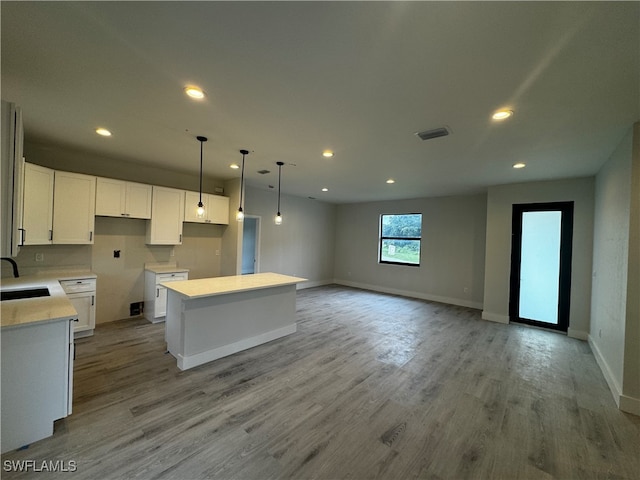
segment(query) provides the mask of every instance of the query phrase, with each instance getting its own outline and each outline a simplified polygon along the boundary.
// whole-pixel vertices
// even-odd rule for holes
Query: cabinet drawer
[[[188,273],[184,272],[180,272],[182,273],[175,273],[159,274],[156,278],[157,283],[186,280],[188,279]]]
[[[75,280],[64,280],[59,282],[66,293],[70,293],[91,292],[96,290],[96,279],[79,279]]]

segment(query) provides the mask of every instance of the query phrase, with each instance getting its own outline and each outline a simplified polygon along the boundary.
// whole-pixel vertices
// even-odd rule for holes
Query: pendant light
[[[199,197],[199,201],[197,205],[197,209],[196,211],[198,218],[203,218],[205,213],[204,206],[202,200],[202,189],[203,167],[203,143],[207,141],[207,137],[201,136],[196,136],[197,139],[200,143],[200,170]]]
[[[243,204],[243,197],[244,179],[245,157],[250,151],[244,149],[239,151],[242,155],[241,177],[240,194],[239,208],[236,217],[237,222],[242,222],[244,218],[244,214],[242,206]]]
[[[275,225],[281,225],[282,223],[282,218],[280,210],[281,188],[281,169],[284,164],[284,162],[278,161],[280,162],[276,162],[278,166],[278,199],[277,214],[275,217],[274,222],[275,220]]]

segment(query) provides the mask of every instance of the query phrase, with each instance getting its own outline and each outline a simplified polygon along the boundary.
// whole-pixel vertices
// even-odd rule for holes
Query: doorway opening
[[[518,322],[566,332],[569,324],[573,222],[573,212],[574,202],[556,202],[552,203],[513,204],[510,295],[509,310],[510,321]]]
[[[246,215],[243,221],[242,254],[242,260],[241,275],[257,273],[259,272],[259,253],[260,221],[260,217]]]

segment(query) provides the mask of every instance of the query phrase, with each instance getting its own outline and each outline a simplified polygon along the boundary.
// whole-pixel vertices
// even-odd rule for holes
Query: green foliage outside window
[[[421,234],[422,224],[422,214],[382,214],[380,220],[380,250],[379,261],[382,263],[389,263],[413,265],[418,266],[420,262]]]

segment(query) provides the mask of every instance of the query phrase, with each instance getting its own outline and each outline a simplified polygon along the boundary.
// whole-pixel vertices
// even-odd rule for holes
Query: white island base
[[[180,281],[164,284],[167,290],[166,338],[168,350],[177,360],[178,369],[185,370],[253,347],[296,332],[296,284],[306,280],[302,278],[270,273]]]

